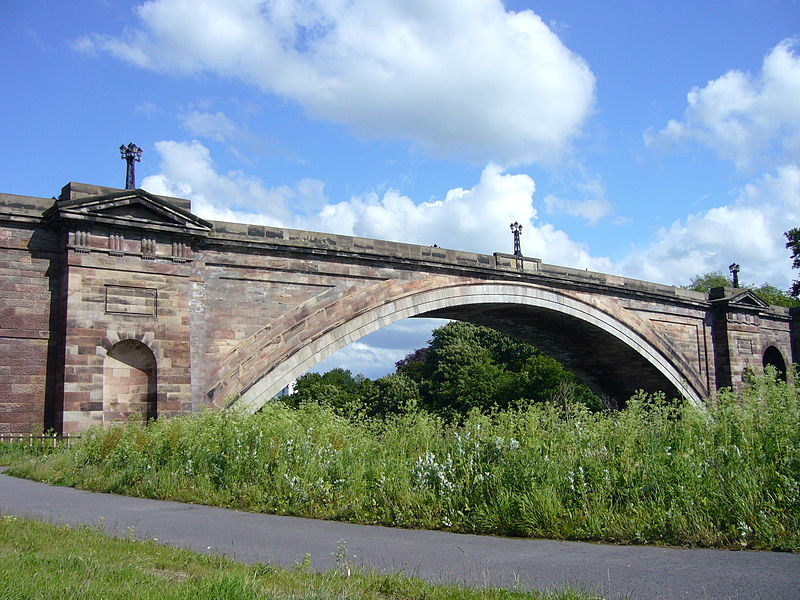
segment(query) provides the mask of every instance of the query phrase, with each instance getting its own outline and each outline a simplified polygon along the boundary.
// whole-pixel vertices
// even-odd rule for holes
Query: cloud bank
[[[455,188],[445,192],[443,199],[418,203],[393,188],[381,195],[372,193],[333,203],[326,199],[323,182],[306,178],[292,186],[266,187],[258,179],[246,176],[240,172],[218,173],[207,148],[199,142],[160,141],[155,145],[161,161],[159,174],[143,179],[142,187],[154,193],[191,198],[194,212],[207,219],[232,221],[291,227],[443,247],[486,253],[512,251],[509,223],[517,221],[523,224],[522,248],[525,254],[557,264],[603,271],[611,270],[611,262],[605,258],[591,256],[585,247],[551,225],[539,222],[534,203],[535,182],[529,175],[508,173],[492,162],[484,168],[479,181],[470,188]]]
[[[694,275],[721,270],[727,273],[727,266],[734,261],[742,265],[741,280],[746,283],[757,284],[768,282],[786,289],[792,277],[791,266],[783,232],[800,224],[800,169],[796,164],[779,168],[775,174],[766,174],[741,189],[734,203],[713,208],[677,221],[657,232],[656,241],[647,248],[635,251],[621,263],[620,268],[627,275],[664,283],[687,284]]]
[[[303,2],[250,0],[151,0],[136,8],[140,26],[117,36],[94,34],[81,37],[72,45],[86,53],[106,52],[142,68],[187,75],[207,73],[236,78],[301,105],[310,116],[347,126],[360,134],[408,140],[439,156],[455,156],[510,166],[554,159],[566,152],[593,107],[595,78],[583,59],[565,47],[539,16],[530,11],[507,12],[499,0],[438,0],[434,2],[402,2],[395,0],[308,0]]]

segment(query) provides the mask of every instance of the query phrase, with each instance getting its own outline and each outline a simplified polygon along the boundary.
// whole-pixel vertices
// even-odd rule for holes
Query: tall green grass
[[[473,413],[455,425],[423,412],[381,420],[350,421],[315,403],[292,409],[276,403],[254,416],[209,411],[194,416],[157,420],[146,427],[131,425],[87,432],[78,447],[54,456],[32,459],[12,472],[90,489],[227,506],[259,511],[407,527],[442,528],[463,532],[641,543],[793,550],[800,549],[800,407],[797,388],[768,376],[753,379],[739,396],[724,391],[705,410],[639,394],[620,412],[591,413],[582,406],[535,405],[485,415]]]

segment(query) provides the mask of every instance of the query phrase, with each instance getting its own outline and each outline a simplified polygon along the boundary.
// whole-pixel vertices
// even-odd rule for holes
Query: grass
[[[1,443],[0,446],[0,466],[7,466],[29,458],[34,454],[27,449],[16,444]]]
[[[340,569],[321,573],[311,572],[306,565],[285,569],[266,564],[244,565],[220,557],[206,556],[189,551],[161,546],[153,541],[111,538],[87,527],[74,529],[11,516],[0,517],[0,597],[6,600],[57,598],[61,600],[121,599],[195,600],[202,599],[226,600],[263,599],[280,600],[413,599],[440,600],[522,600],[526,599],[585,600],[598,597],[572,591],[556,592],[544,595],[495,589],[470,589],[429,584],[413,578]]]
[[[87,489],[239,508],[247,510],[384,525],[465,532],[630,543],[655,543],[708,547],[800,550],[800,398],[797,387],[768,376],[754,378],[740,396],[724,391],[703,411],[686,404],[664,402],[662,398],[638,395],[620,412],[591,413],[582,406],[537,405],[485,415],[473,413],[456,425],[423,412],[382,420],[350,421],[315,403],[294,409],[275,403],[255,415],[210,412],[153,422],[146,427],[132,424],[88,431],[74,449],[15,462],[10,473]]]
[[[48,437],[46,439],[40,438],[35,438],[31,440],[24,438],[0,441],[0,466],[6,466],[20,460],[34,456],[45,456],[68,448],[75,444],[76,439],[63,439],[55,437],[52,438]]]

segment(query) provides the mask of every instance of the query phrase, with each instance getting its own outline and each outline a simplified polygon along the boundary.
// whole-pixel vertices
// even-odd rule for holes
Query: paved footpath
[[[383,570],[397,571],[431,581],[495,587],[520,587],[544,590],[570,585],[611,598],[713,600],[800,599],[800,554],[629,546],[479,536],[432,531],[398,529],[250,513],[224,509],[88,492],[27,481],[0,474],[0,514],[28,516],[53,522],[97,526],[114,535],[127,536],[132,529],[137,538],[157,538],[160,543],[228,556],[242,562],[267,562],[291,567],[309,553],[314,569],[328,569],[335,566],[335,555],[343,539],[349,558],[357,565]]]

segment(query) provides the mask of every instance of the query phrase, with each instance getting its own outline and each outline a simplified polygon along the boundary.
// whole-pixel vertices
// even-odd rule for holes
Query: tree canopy
[[[580,402],[596,410],[603,407],[602,401],[557,361],[531,346],[492,329],[454,321],[433,331],[429,346],[414,351],[396,363],[396,372],[373,381],[344,369],[335,369],[324,374],[308,373],[297,380],[294,393],[283,400],[294,405],[310,401],[325,403],[341,414],[348,415],[382,416],[424,409],[456,420],[472,410],[487,411],[532,402]]]

